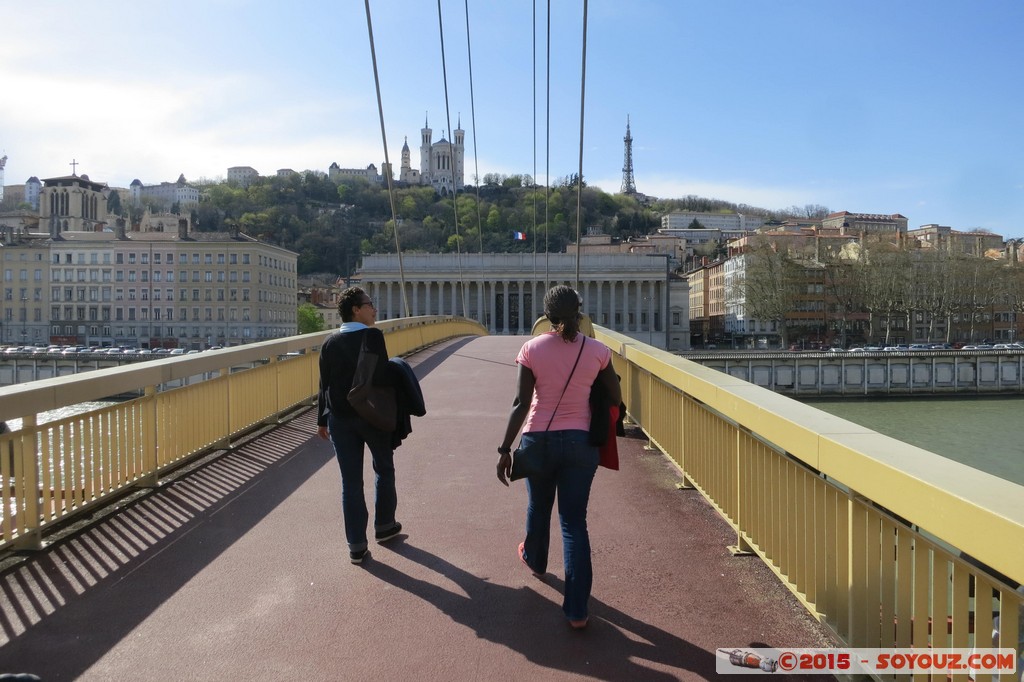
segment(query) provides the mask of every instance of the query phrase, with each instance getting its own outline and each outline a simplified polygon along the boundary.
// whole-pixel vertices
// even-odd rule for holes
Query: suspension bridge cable
[[[549,217],[550,199],[550,187],[551,183],[550,174],[550,91],[551,79],[550,75],[551,59],[551,0],[547,0],[547,32],[546,39],[547,43],[546,64],[546,113],[545,132],[546,136],[545,147],[546,162],[545,207],[545,291],[550,285],[549,260],[550,249],[549,244],[549,231],[550,221]]]
[[[398,260],[403,310],[406,318],[411,316],[407,293],[402,253],[399,236],[399,226],[397,215],[393,182],[391,175],[391,165],[389,161],[379,77],[373,35],[371,15],[369,0],[365,0],[365,8],[373,69],[385,162],[385,174],[387,178],[388,191],[393,220],[395,243]]]
[[[449,163],[452,179],[451,192],[454,216],[454,229],[456,238],[457,258],[459,277],[459,285],[462,294],[463,316],[468,316],[466,293],[462,267],[461,238],[459,231],[459,223],[457,203],[457,187],[455,171],[455,157],[453,141],[448,139],[449,151]],[[448,126],[449,138],[454,137],[450,122],[450,114],[444,40],[441,0],[437,0],[442,69],[446,114],[446,121]]]
[[[486,271],[483,256],[483,242],[482,238],[483,226],[481,213],[480,180],[478,164],[474,85],[472,65],[471,34],[470,29],[468,0],[465,0],[466,28],[467,52],[468,59],[471,109],[471,121],[473,144],[474,168],[476,209],[478,229],[481,277],[478,287],[478,297],[483,302],[484,308],[478,312],[479,322],[486,326],[488,298],[480,294],[484,285]]]
[[[531,302],[536,293],[537,268],[538,223],[537,188],[537,33],[536,29],[537,15],[537,0],[533,0],[532,41],[532,63],[533,107],[532,111],[533,117],[533,179],[532,186],[533,208],[533,229],[532,233],[533,249],[533,282],[531,286]]]
[[[577,181],[577,238],[575,282],[575,288],[579,292],[580,282],[581,242],[583,173],[584,131],[585,99],[587,38],[588,10],[588,0],[583,0],[583,25],[582,48],[581,81],[580,126],[579,155],[579,165]]]

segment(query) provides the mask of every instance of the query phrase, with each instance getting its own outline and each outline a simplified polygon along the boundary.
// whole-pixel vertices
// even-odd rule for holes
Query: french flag
[[[513,239],[519,241],[525,241],[526,239],[526,235],[524,232],[516,231],[513,234]]]

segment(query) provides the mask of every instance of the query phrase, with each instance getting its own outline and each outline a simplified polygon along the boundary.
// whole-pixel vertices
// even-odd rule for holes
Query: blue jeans
[[[329,433],[341,471],[342,485],[342,506],[347,543],[350,551],[360,551],[368,548],[367,535],[368,513],[364,493],[363,469],[364,459],[364,445],[369,447],[375,476],[375,530],[388,530],[394,527],[396,522],[397,495],[395,482],[394,451],[391,445],[391,433],[378,430],[370,426],[362,419],[353,415],[336,416],[332,414],[328,418]]]
[[[569,620],[582,620],[588,616],[588,603],[593,581],[590,545],[586,519],[590,490],[599,461],[599,448],[588,444],[588,432],[583,430],[556,431],[523,433],[521,446],[525,446],[534,441],[547,440],[547,469],[545,473],[527,478],[528,501],[524,558],[532,570],[542,573],[546,571],[550,536],[551,515],[556,493],[562,534],[565,576],[564,613]]]

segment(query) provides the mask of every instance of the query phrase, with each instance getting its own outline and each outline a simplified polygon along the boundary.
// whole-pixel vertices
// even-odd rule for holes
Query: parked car
[[[930,350],[930,346],[927,344],[912,344],[908,347],[910,351],[923,351]]]
[[[169,354],[177,356],[178,355],[184,355],[187,351],[183,348],[175,348],[171,350]]]

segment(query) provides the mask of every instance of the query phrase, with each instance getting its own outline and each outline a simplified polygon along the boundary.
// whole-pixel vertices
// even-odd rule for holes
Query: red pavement
[[[678,470],[640,439],[620,439],[621,471],[599,470],[589,512],[595,576],[589,629],[570,631],[561,612],[560,534],[554,531],[550,571],[543,581],[533,578],[515,556],[524,528],[526,487],[520,481],[507,490],[495,479],[496,452],[515,387],[514,355],[526,337],[496,337],[455,340],[409,358],[421,379],[428,411],[396,454],[402,536],[382,546],[371,543],[371,558],[360,567],[349,564],[341,523],[339,474],[329,444],[315,438],[315,415],[309,411],[19,563],[0,573],[0,672],[34,672],[46,680],[526,680],[668,680],[714,678],[716,647],[827,647],[824,632],[757,558],[731,558],[726,549],[736,537],[696,491],[677,491]]]

